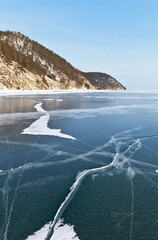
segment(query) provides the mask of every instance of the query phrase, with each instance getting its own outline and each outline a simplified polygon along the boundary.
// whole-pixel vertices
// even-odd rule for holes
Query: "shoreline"
[[[3,96],[27,95],[43,95],[60,94],[64,94],[81,93],[95,93],[99,92],[112,93],[146,93],[158,93],[158,90],[124,90],[89,90],[85,89],[83,90],[73,89],[71,90],[0,90],[0,97]]]
[[[91,90],[83,89],[79,90],[77,89],[74,89],[70,90],[0,90],[0,96],[15,95],[43,95],[60,94],[64,94],[79,93],[83,93],[100,92],[123,92],[126,90]]]

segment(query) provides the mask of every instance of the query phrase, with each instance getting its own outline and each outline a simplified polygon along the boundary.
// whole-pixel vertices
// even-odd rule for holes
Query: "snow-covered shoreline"
[[[72,89],[70,90],[0,90],[0,96],[6,96],[23,95],[44,95],[59,94],[63,94],[80,93],[90,93],[103,92],[107,93],[105,92],[126,93],[158,93],[158,90],[137,90],[133,91],[125,90],[94,90],[80,89],[82,90],[76,89]]]
[[[40,95],[47,94],[45,95],[50,94],[48,95],[52,94],[56,94],[71,93],[77,93],[84,92],[82,93],[95,92],[116,92],[119,90],[90,90],[84,89],[80,90],[76,89],[71,89],[73,90],[0,90],[0,96],[11,95]],[[121,91],[120,89],[119,93]],[[123,89],[122,92],[124,92]]]

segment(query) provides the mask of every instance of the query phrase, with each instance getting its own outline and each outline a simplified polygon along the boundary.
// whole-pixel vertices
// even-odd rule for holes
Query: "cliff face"
[[[79,89],[117,89],[113,87],[116,80],[111,77],[111,85],[106,85],[112,88],[106,88],[102,81],[95,80],[95,73],[93,77],[88,73],[83,73],[74,68],[73,66],[64,59],[59,56],[38,43],[19,33],[7,31],[8,32],[2,32],[1,30],[0,35],[0,89],[26,89],[30,90],[45,89],[70,89],[74,88]]]
[[[56,81],[50,80],[49,78],[45,77],[47,79],[43,79],[40,75],[32,73],[26,69],[22,68],[19,64],[13,61],[11,63],[7,63],[4,59],[0,58],[0,89],[13,89],[11,90],[17,89],[30,90],[47,89],[51,89],[53,85],[53,87],[58,89],[59,87]]]

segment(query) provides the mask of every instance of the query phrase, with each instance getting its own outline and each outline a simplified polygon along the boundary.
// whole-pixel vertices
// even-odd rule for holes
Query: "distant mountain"
[[[116,79],[105,73],[95,72],[88,72],[86,73],[82,72],[82,74],[85,78],[89,80],[90,82],[96,89],[101,90],[106,89],[106,90],[110,89],[117,90],[126,90],[126,88],[116,80]]]
[[[26,89],[30,90],[45,89],[107,89],[125,89],[122,85],[118,83],[115,79],[109,76],[110,78],[97,77],[99,73],[83,73],[76,69],[69,63],[64,59],[56,54],[52,51],[48,49],[36,42],[31,40],[23,34],[15,32],[5,31],[6,32],[0,31],[0,89]]]

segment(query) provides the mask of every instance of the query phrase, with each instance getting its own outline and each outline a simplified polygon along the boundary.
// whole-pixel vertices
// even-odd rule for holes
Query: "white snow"
[[[123,94],[130,93],[158,93],[158,90],[142,91],[135,91],[113,90],[93,90],[83,89],[81,90],[73,88],[74,89],[66,90],[33,90],[8,90],[10,89],[4,90],[0,90],[0,96],[11,95],[34,95],[39,94],[37,95],[48,94],[62,94],[79,93],[90,93],[94,92],[99,93],[125,93]]]
[[[34,106],[34,108],[39,112],[43,112],[47,113],[47,111],[46,111],[41,107],[42,105],[42,103],[40,103]]]
[[[75,140],[77,139],[69,135],[61,133],[61,129],[50,129],[48,126],[48,124],[50,117],[47,111],[46,111],[41,107],[42,103],[38,103],[35,107],[36,108],[38,112],[45,113],[46,113],[45,115],[40,117],[40,118],[31,124],[28,128],[24,129],[22,133],[21,134],[38,135],[42,135],[55,136],[63,138],[72,139],[70,140]]]
[[[56,225],[54,229],[54,233],[52,237],[51,236],[51,240],[79,240],[79,239],[76,235],[76,234],[74,230],[74,226],[69,225],[67,224],[63,224],[63,223],[61,219]],[[46,235],[49,229],[49,225],[51,225],[48,223],[38,231],[36,232],[31,236],[30,236],[25,240],[44,240]]]

